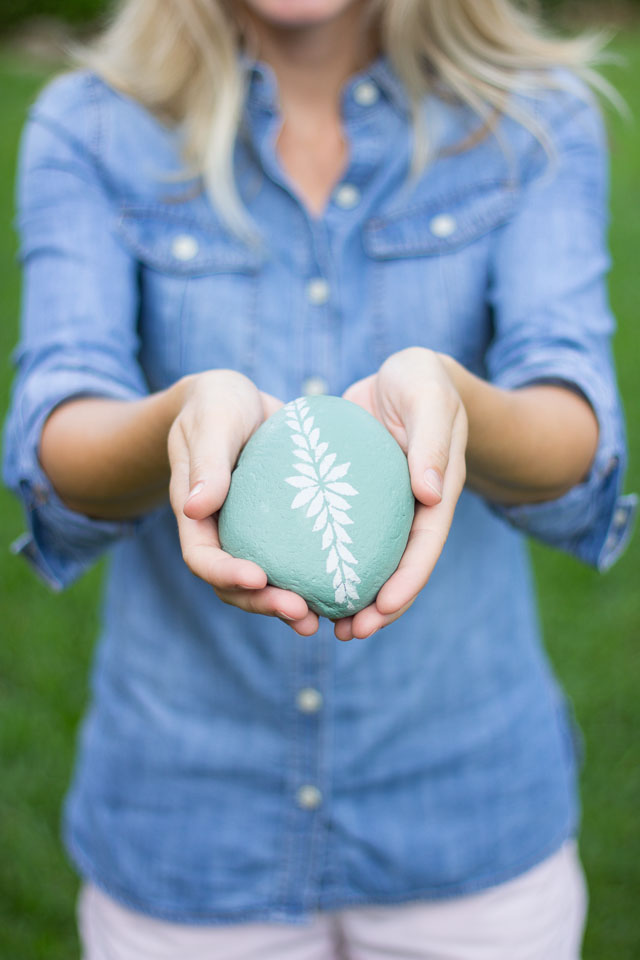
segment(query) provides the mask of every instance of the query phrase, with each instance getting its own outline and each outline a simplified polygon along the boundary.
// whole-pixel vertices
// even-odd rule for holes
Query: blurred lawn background
[[[74,903],[78,882],[65,858],[59,838],[60,807],[70,775],[77,724],[86,701],[88,673],[95,634],[101,574],[100,566],[63,594],[53,595],[32,576],[23,560],[10,556],[7,545],[24,529],[18,505],[6,491],[0,489],[0,581],[2,642],[0,648],[0,952],[1,960],[71,960],[78,955],[74,921]],[[533,545],[547,647],[572,701],[586,740],[586,762],[582,785],[584,813],[581,848],[589,882],[591,903],[584,960],[638,960],[640,953],[640,772],[638,680],[640,669],[640,538],[636,536],[625,556],[609,574],[601,576],[566,557]],[[640,338],[638,329],[640,220],[640,25],[630,21],[611,44],[627,63],[606,70],[631,107],[636,119],[628,122],[610,112],[612,160],[611,299],[620,325],[615,344],[621,390],[626,406],[631,453],[627,490],[640,490]],[[0,415],[6,410],[12,373],[9,357],[17,338],[19,275],[15,260],[16,240],[10,225],[13,212],[13,185],[17,142],[28,105],[54,68],[25,56],[0,51],[0,129],[0,204],[2,228],[0,232]],[[43,10],[46,3],[8,0],[4,14],[31,6]],[[82,17],[98,0],[77,0],[75,8]]]

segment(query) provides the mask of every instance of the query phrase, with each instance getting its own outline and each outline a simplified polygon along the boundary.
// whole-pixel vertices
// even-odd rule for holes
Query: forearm
[[[568,389],[545,385],[534,385],[516,390],[504,390],[476,377],[450,357],[440,356],[462,399],[469,421],[469,436],[467,450],[467,484],[485,496],[505,504],[545,501],[559,497],[585,478],[595,455],[598,438],[598,426],[595,415],[585,399]]]
[[[70,508],[95,517],[111,519],[123,519],[141,514],[167,500],[170,471],[167,450],[168,432],[182,405],[189,378],[187,376],[167,389],[136,400],[117,400],[99,397],[83,397],[73,398],[57,407],[45,422],[39,448],[39,459],[61,500]]]

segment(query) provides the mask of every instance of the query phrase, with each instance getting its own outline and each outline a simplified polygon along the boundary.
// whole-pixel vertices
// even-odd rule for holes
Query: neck
[[[250,34],[255,54],[271,66],[277,78],[281,105],[285,115],[293,111],[310,110],[336,113],[339,109],[340,90],[349,76],[365,67],[375,56],[379,48],[376,26],[365,19],[367,2],[354,2],[341,14],[328,22],[306,26],[284,26],[250,17]]]

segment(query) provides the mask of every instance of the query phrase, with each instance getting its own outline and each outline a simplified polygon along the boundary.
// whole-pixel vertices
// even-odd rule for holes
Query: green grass
[[[97,600],[101,573],[100,566],[63,594],[53,597],[6,548],[24,527],[16,504],[5,491],[0,491],[0,580],[3,640],[0,646],[0,758],[0,957],[12,960],[71,960],[78,952],[73,913],[77,881],[64,856],[59,839],[60,808],[71,770],[75,730],[87,696],[87,677],[97,622]],[[636,685],[640,663],[640,538],[636,537],[624,558],[604,578],[562,555],[535,546],[534,553],[544,627],[551,657],[571,697],[586,738],[587,758],[583,781],[584,822],[581,845],[592,897],[584,960],[631,960],[640,956],[640,831],[637,824],[640,801],[640,767],[637,742],[640,714]],[[611,278],[612,299],[620,327],[615,346],[630,432],[631,462],[628,489],[640,490],[640,393],[637,370],[639,356],[636,316],[640,196],[640,129],[612,116],[613,155],[612,236],[614,267]],[[0,205],[7,225],[11,217],[16,144],[27,106],[46,74],[6,56],[0,59],[0,81],[6,94],[1,98]],[[14,236],[8,227],[0,232],[0,289],[2,293],[0,409],[6,408],[11,370],[8,358],[17,338],[18,284]],[[610,69],[609,73],[632,106],[640,104],[640,32],[619,37],[614,46],[628,58],[628,70]]]

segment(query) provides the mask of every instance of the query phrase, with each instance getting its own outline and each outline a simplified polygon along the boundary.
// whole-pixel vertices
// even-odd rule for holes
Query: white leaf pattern
[[[353,569],[349,566],[343,562],[342,568],[345,578],[356,583],[360,583],[360,579]]]
[[[298,464],[294,464],[294,469],[298,470],[302,474],[309,477],[313,478],[316,483],[318,480],[317,474],[313,465],[302,463]]]
[[[336,454],[329,454],[322,462],[320,466],[320,476],[323,478],[332,465],[336,458]]]
[[[353,523],[353,520],[345,513],[332,506],[331,505],[330,510],[332,518],[337,522],[343,525],[348,525]]]
[[[312,485],[317,485],[317,481],[314,480],[308,477],[300,476],[295,476],[286,478],[286,482],[295,487],[301,488],[306,487]]]
[[[323,507],[314,524],[313,528],[313,532],[317,532],[324,529],[326,525],[328,512],[326,507]]]
[[[326,563],[326,569],[328,573],[332,572],[337,568],[339,560],[335,547],[332,546],[329,552]]]
[[[347,495],[351,496],[355,495],[359,492],[353,488],[350,484],[343,482],[337,482],[335,483],[328,483],[329,489],[339,494]]]
[[[322,457],[328,448],[328,442],[323,442],[318,444],[315,450],[315,457],[317,461]]]
[[[356,588],[352,582],[348,580],[346,580],[344,585],[346,589],[346,592],[348,596],[355,599],[359,598],[359,596]]]
[[[309,508],[307,511],[306,516],[310,518],[318,514],[322,507],[324,502],[324,498],[322,490],[318,490],[318,491]]]
[[[342,559],[351,563],[357,563],[357,561],[345,545],[341,541],[336,541],[336,546],[338,553]]]
[[[343,542],[348,543],[352,542],[351,538],[342,527],[338,523],[334,523],[334,528],[337,539]]]
[[[329,483],[337,480],[345,476],[350,466],[350,462],[348,462],[332,468],[325,478],[325,482]]]
[[[334,493],[326,489],[326,497],[329,504],[343,510],[348,510],[351,506],[344,498],[339,496],[335,493]]]
[[[292,452],[299,462],[294,462],[293,467],[299,475],[285,478],[285,482],[299,490],[291,502],[291,510],[308,505],[305,516],[309,518],[315,518],[312,529],[313,534],[322,531],[321,550],[328,551],[326,558],[326,572],[333,575],[332,585],[336,604],[345,605],[347,611],[354,609],[353,600],[360,599],[355,584],[361,581],[351,566],[358,562],[344,544],[354,542],[343,528],[355,521],[345,512],[351,509],[351,505],[344,497],[357,495],[358,491],[349,482],[340,482],[348,473],[351,463],[347,462],[334,466],[337,457],[336,453],[326,453],[329,447],[328,441],[320,442],[320,429],[314,426],[314,417],[309,415],[309,407],[306,398],[300,398],[285,405],[286,424],[292,431],[292,442],[296,448]]]
[[[291,507],[292,509],[296,509],[301,506],[305,505],[314,496],[315,490],[314,486],[309,488],[305,489],[298,493],[292,502]]]

